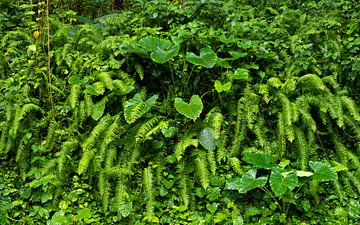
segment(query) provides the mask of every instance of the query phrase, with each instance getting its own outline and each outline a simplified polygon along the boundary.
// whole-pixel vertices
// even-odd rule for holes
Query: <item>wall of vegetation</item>
[[[226,0],[80,1],[64,0],[44,1],[2,0],[0,6],[0,224],[260,224],[357,224],[360,220],[360,96],[360,4],[351,0],[298,1],[294,0]]]

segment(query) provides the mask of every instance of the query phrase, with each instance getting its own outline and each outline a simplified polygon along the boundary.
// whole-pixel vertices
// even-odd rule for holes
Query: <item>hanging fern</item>
[[[232,158],[229,158],[230,165],[235,172],[236,173],[240,175],[244,174],[243,169],[241,167],[241,163],[239,159],[240,158],[234,157],[230,157]]]
[[[193,139],[194,134],[190,134],[186,135],[182,138],[180,140],[175,146],[175,155],[178,161],[180,161],[182,158],[185,151],[188,147],[192,146],[196,148],[198,147],[199,141],[198,139]]]
[[[278,158],[281,158],[284,154],[286,151],[286,136],[285,131],[286,133],[285,124],[285,119],[282,113],[279,113],[278,116],[277,128],[278,142],[278,147],[279,145],[278,152]]]
[[[206,158],[202,155],[204,154],[200,154],[195,160],[196,170],[198,176],[200,180],[201,185],[205,190],[208,188],[210,180],[209,175],[209,171],[208,173]]]
[[[73,110],[78,105],[80,93],[81,93],[81,89],[80,85],[75,84],[73,85],[72,85],[69,96],[68,97],[68,101],[69,105]]]
[[[309,149],[308,144],[305,137],[304,133],[300,128],[296,127],[295,128],[295,140],[297,149],[300,155],[300,166],[301,170],[306,170],[308,164],[309,154]]]

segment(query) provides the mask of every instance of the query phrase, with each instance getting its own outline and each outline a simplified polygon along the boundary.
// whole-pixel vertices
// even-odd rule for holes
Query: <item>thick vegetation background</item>
[[[254,224],[358,224],[360,220],[360,113],[360,75],[360,5],[358,1],[340,0],[298,1],[294,0],[193,0],[173,1],[163,0],[143,1],[89,0],[81,1],[65,0],[41,1],[1,0],[0,5],[0,162],[0,224]]]

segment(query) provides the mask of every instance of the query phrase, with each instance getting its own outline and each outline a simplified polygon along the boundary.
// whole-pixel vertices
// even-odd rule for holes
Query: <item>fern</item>
[[[93,129],[89,135],[89,137],[83,142],[82,147],[85,151],[87,150],[91,150],[95,145],[97,141],[100,137],[109,127],[113,121],[113,118],[109,116],[104,116],[99,122]]]
[[[147,216],[154,216],[154,212],[153,197],[153,191],[154,193],[153,184],[153,177],[151,167],[144,168],[143,179],[145,189],[145,193],[147,198],[146,204],[146,208]]]
[[[124,116],[127,123],[130,124],[134,123],[135,121],[149,111],[152,106],[155,105],[158,95],[154,95],[145,101],[143,101],[143,97],[141,93],[137,93],[133,98],[128,101],[125,101],[123,105],[124,109]]]
[[[81,93],[81,89],[80,85],[75,84],[73,85],[72,85],[69,96],[68,97],[68,101],[69,105],[73,110],[78,105],[80,93]]]
[[[58,171],[60,175],[64,175],[67,166],[68,160],[71,157],[68,155],[78,147],[78,141],[75,139],[70,139],[62,144],[61,146],[61,150],[58,155],[58,163],[57,161],[58,167]]]
[[[55,144],[56,138],[55,130],[56,131],[57,122],[55,120],[51,120],[49,125],[47,134],[45,142],[45,148],[49,153]]]
[[[135,63],[135,64],[134,66],[137,73],[141,81],[142,79],[143,81],[144,76],[145,76],[143,67],[142,67],[140,63]]]
[[[156,133],[160,131],[162,128],[166,128],[167,127],[167,123],[157,123],[163,118],[159,117],[154,117],[141,124],[140,125],[136,132],[135,137],[136,142],[139,142],[150,137],[151,135]]]
[[[347,176],[350,180],[354,186],[357,189],[357,193],[360,194],[360,180],[358,176],[354,175],[353,174],[351,171],[347,171],[345,172]]]
[[[200,180],[201,185],[205,190],[208,188],[210,180],[209,179],[209,172],[208,172],[206,159],[204,159],[204,155],[203,157],[201,153],[195,160],[196,170],[198,176]]]
[[[241,163],[238,157],[233,157],[229,158],[229,161],[231,166],[235,172],[236,173],[240,175],[242,175],[244,173],[241,167]]]
[[[80,175],[87,171],[88,168],[90,163],[93,158],[95,154],[96,149],[92,150],[87,150],[89,149],[85,150],[79,162],[77,173]]]
[[[359,121],[360,121],[360,116],[359,112],[356,108],[355,102],[351,99],[350,98],[345,96],[341,96],[341,100],[343,107],[347,109],[351,116],[353,116],[354,120]]]
[[[186,166],[185,165],[185,160],[181,160],[178,164],[179,172],[178,172],[180,176],[180,189],[181,187],[180,193],[183,204],[187,207],[188,207],[190,201],[189,197],[189,193],[188,180],[189,180],[188,175],[185,171]]]
[[[90,95],[86,93],[84,95],[85,106],[85,110],[86,114],[88,117],[92,115],[92,111],[94,106],[94,103],[93,103],[91,95]]]
[[[318,181],[313,179],[313,180],[310,181],[309,190],[314,199],[316,204],[319,204],[320,202],[320,198],[318,192]]]
[[[278,140],[279,151],[278,152],[278,158],[281,158],[284,154],[286,151],[286,146],[285,125],[285,121],[284,117],[282,113],[279,113],[278,116],[277,128]]]
[[[327,76],[322,78],[321,78],[323,82],[324,83],[329,85],[335,90],[337,90],[339,87],[340,86],[334,77],[335,76]]]
[[[186,135],[182,138],[181,139],[175,146],[175,155],[178,161],[180,161],[182,158],[185,151],[188,147],[192,146],[196,148],[198,147],[199,141],[198,139],[192,139],[192,138],[194,134],[189,134],[187,135]]]
[[[331,118],[336,119],[337,124],[340,128],[343,127],[344,123],[342,113],[343,115],[342,103],[340,98],[336,96],[331,95],[327,95],[325,99],[326,100],[328,104],[327,105]]]
[[[214,112],[212,111],[217,109],[215,108],[209,112],[206,116],[206,119],[203,121],[206,123],[213,129],[214,133],[214,137],[215,139],[219,139],[221,130],[222,124],[224,120],[224,116],[220,113],[218,112]]]
[[[98,75],[99,80],[104,84],[107,89],[112,90],[113,90],[113,85],[112,81],[113,81],[110,74],[106,72],[100,72]]]
[[[329,91],[327,87],[324,84],[320,77],[315,74],[308,74],[299,78],[298,83],[306,90],[319,90],[328,92]]]
[[[212,176],[213,175],[217,174],[216,173],[217,166],[216,164],[215,151],[211,150],[210,149],[207,153],[207,159]]]
[[[228,130],[222,130],[220,134],[219,140],[217,148],[217,162],[220,163],[221,161],[225,161],[228,154],[227,143],[227,136]]]
[[[349,115],[345,114],[343,116],[344,122],[356,136],[357,141],[360,141],[360,127]]]
[[[264,147],[266,142],[266,134],[267,130],[266,128],[264,119],[261,117],[260,117],[255,125],[253,130],[257,138],[257,141],[261,147]]]
[[[294,136],[293,121],[293,114],[295,113],[292,113],[291,104],[288,98],[283,94],[279,93],[279,96],[282,103],[282,117],[280,117],[284,119],[285,130],[287,138],[291,143],[295,138]]]
[[[300,166],[301,170],[306,170],[308,163],[309,153],[309,149],[308,144],[305,137],[304,133],[300,128],[296,127],[295,128],[295,134],[296,132],[295,138],[296,146],[298,151],[300,155]]]
[[[334,186],[335,190],[337,194],[340,199],[340,201],[343,201],[345,198],[344,192],[340,183],[339,180],[333,180],[332,182]]]

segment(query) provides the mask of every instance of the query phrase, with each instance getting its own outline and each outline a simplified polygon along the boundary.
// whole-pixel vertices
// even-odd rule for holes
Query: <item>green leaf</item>
[[[294,174],[296,173],[282,173],[278,170],[274,170],[271,172],[270,179],[270,186],[273,192],[278,196],[282,195],[288,191],[292,191],[298,184],[298,177]]]
[[[124,109],[124,117],[127,123],[129,124],[133,123],[139,118],[149,111],[152,106],[155,105],[157,98],[158,100],[158,95],[154,95],[145,101],[143,101],[143,97],[141,93],[137,93],[133,98],[127,101],[125,101],[123,105]]]
[[[132,85],[127,85],[124,81],[120,80],[113,80],[112,83],[114,90],[113,88],[113,92],[117,95],[125,95],[131,92],[134,88]]]
[[[191,52],[186,54],[186,60],[195,65],[202,66],[207,68],[211,68],[215,66],[217,59],[217,57],[215,53],[209,48],[202,48],[200,51],[200,55],[198,56]]]
[[[208,203],[206,206],[206,207],[211,214],[214,214],[218,208],[218,203],[212,202],[214,203],[210,204]]]
[[[271,155],[267,154],[255,153],[246,153],[246,154],[243,158],[244,161],[250,164],[252,164],[256,167],[258,168],[271,169],[275,167],[277,165],[273,162],[275,162],[275,158]]]
[[[88,208],[82,208],[84,209],[77,210],[77,214],[76,219],[79,220],[87,218],[92,216],[92,213],[90,209]]]
[[[249,81],[250,79],[249,75],[249,71],[247,69],[239,68],[232,74],[228,74],[227,76],[232,80],[242,80]]]
[[[72,76],[68,79],[68,83],[71,84],[75,84],[79,85],[87,83],[89,79],[87,78],[82,79],[84,80],[79,79],[81,78],[77,76]]]
[[[104,98],[95,104],[93,106],[91,114],[92,119],[94,119],[96,121],[100,119],[104,113],[105,112],[105,108],[107,100],[107,97],[104,97]]]
[[[195,121],[200,115],[202,111],[203,107],[203,104],[200,97],[197,95],[193,95],[191,98],[189,103],[185,103],[181,98],[175,98],[175,107],[178,112],[186,117]]]
[[[264,186],[267,182],[268,178],[267,176],[263,176],[258,178],[256,178],[257,169],[252,169],[245,173],[243,177],[239,178],[240,177],[237,177],[233,179],[229,182],[227,182],[225,188],[229,190],[238,190],[240,194],[241,193],[245,193],[255,188]]]
[[[132,210],[132,202],[124,202],[120,203],[118,210],[118,212],[120,212],[123,217],[125,217],[129,216]]]
[[[199,139],[200,144],[207,150],[211,151],[215,150],[217,144],[217,140],[215,138],[213,129],[209,128],[205,128],[200,132]]]
[[[313,177],[314,180],[321,181],[328,181],[337,180],[337,174],[335,171],[328,162],[318,162],[310,161],[309,164],[311,168],[314,172]]]
[[[225,91],[229,91],[231,88],[232,83],[230,82],[228,82],[223,85],[222,84],[219,80],[216,80],[214,84],[214,86],[217,92],[221,93],[221,92]]]
[[[179,50],[180,46],[177,44],[168,50],[158,48],[157,50],[151,53],[151,55],[150,55],[152,60],[158,63],[164,63],[170,60],[177,55],[178,55]]]
[[[177,55],[180,47],[179,44],[173,45],[169,41],[156,38],[156,37],[149,36],[143,38],[138,42],[141,47],[151,52],[150,56],[152,60],[158,63],[163,63],[168,61]]]

